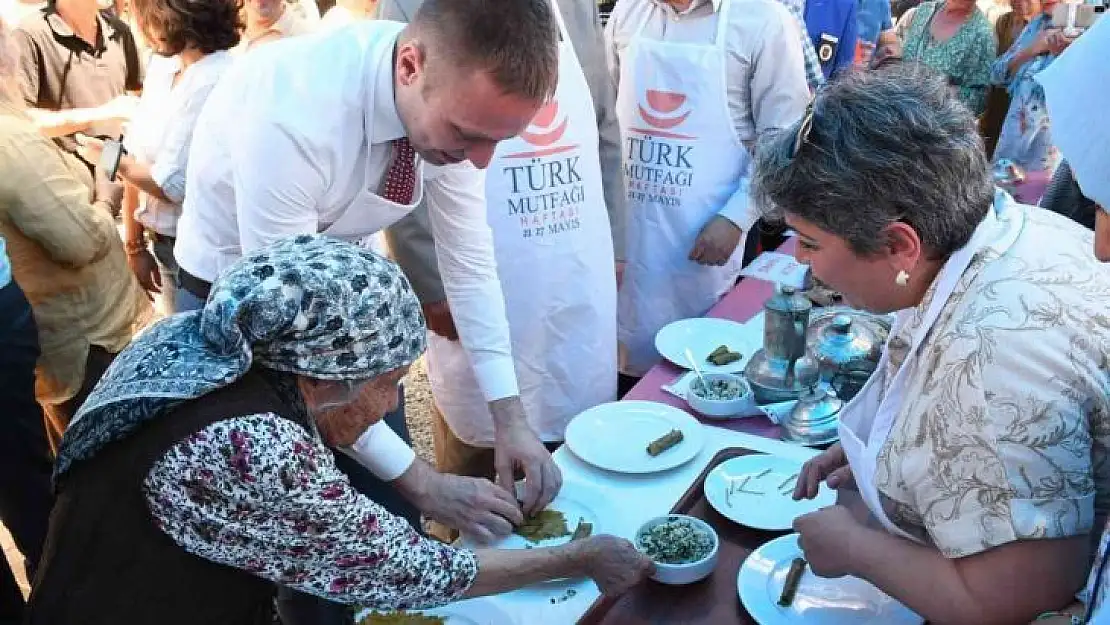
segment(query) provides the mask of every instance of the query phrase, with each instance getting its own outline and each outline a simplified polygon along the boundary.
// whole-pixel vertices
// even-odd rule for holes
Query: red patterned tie
[[[406,137],[391,142],[393,150],[392,159],[384,181],[381,197],[397,204],[408,205],[412,203],[415,189],[415,151]]]

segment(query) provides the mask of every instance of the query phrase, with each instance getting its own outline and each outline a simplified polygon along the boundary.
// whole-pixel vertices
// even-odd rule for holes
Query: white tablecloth
[[[706,425],[707,444],[695,459],[683,466],[665,472],[646,475],[626,475],[604,471],[582,462],[564,446],[553,455],[571,488],[587,488],[600,491],[611,505],[610,511],[617,514],[610,532],[630,539],[642,523],[653,517],[667,513],[705,468],[716,452],[729,447],[743,447],[804,462],[816,454],[815,450],[783,442]],[[549,589],[519,591],[490,598],[511,617],[513,622],[495,625],[573,625],[600,595],[593,581],[586,580],[573,585],[576,594],[568,600],[552,604],[550,598],[563,598],[567,586],[554,586]]]

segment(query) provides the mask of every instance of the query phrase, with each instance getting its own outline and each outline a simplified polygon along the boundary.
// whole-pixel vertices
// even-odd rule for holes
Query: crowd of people
[[[652,563],[626,540],[602,534],[556,548],[509,551],[450,547],[461,532],[489,542],[553,501],[563,482],[552,456],[571,417],[624,396],[658,360],[653,337],[668,322],[702,315],[736,284],[745,261],[786,226],[798,235],[798,257],[854,307],[898,316],[878,371],[842,415],[841,441],[806,466],[795,497],[812,497],[822,481],[840,490],[840,503],[796,522],[807,558],[818,575],[863,577],[933,623],[1100,622],[1108,540],[1097,540],[1110,512],[1110,327],[1099,296],[1110,296],[1110,247],[1109,122],[1088,112],[1103,96],[1097,70],[1110,51],[1110,24],[1090,20],[1095,7],[1044,0],[652,0],[619,0],[603,22],[592,0],[259,0],[9,0],[0,15],[0,390],[6,415],[0,422],[0,517],[24,556],[33,591],[26,603],[9,570],[0,566],[0,624],[130,623],[350,624],[353,605],[416,609],[570,576],[590,576],[604,592],[618,594],[651,573]],[[401,385],[410,365],[424,355],[434,398],[435,466],[418,459],[410,446]],[[1040,208],[1020,204],[993,183],[1000,162],[1053,178]]]

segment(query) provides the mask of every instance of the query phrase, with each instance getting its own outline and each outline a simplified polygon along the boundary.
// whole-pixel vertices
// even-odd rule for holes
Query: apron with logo
[[[741,268],[744,244],[742,240],[730,260],[722,267],[702,266],[687,258],[702,228],[715,217],[738,188],[749,167],[750,155],[737,135],[729,109],[726,84],[726,36],[731,0],[723,0],[718,11],[715,41],[708,44],[673,43],[651,40],[636,32],[622,55],[617,110],[623,143],[625,179],[628,197],[627,264],[619,296],[618,337],[626,352],[621,372],[635,376],[643,375],[659,358],[654,347],[654,335],[666,324],[684,318],[701,316],[733,286]]]
[[[555,99],[539,111],[527,129],[517,137],[499,143],[486,177],[487,209],[511,333],[514,361],[521,398],[530,423],[542,440],[561,441],[568,420],[584,409],[615,399],[617,366],[614,256],[599,163],[596,115],[588,86],[557,8],[561,32],[559,78]],[[462,345],[429,332],[427,369],[436,402],[454,433],[467,444],[490,445],[494,434],[492,419]]]
[[[889,350],[885,350],[876,371],[853,400],[846,405],[841,412],[839,430],[841,444],[851,467],[859,491],[870,512],[891,534],[918,542],[917,538],[898,528],[887,516],[875,480],[878,456],[888,438],[898,413],[905,401],[909,376],[915,367],[921,346],[976,254],[989,247],[1003,254],[1014,243],[1022,229],[1025,218],[1021,209],[1011,202],[998,201],[988,212],[986,219],[979,225],[969,243],[950,257],[937,277],[934,294],[920,325],[913,335],[905,359],[884,393],[883,380],[889,373]],[[895,337],[915,313],[913,309],[899,312],[890,336]]]

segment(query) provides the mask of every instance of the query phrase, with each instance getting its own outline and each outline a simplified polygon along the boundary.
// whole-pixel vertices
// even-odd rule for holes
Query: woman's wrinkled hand
[[[821,483],[825,482],[830,488],[837,489],[845,487],[853,488],[855,484],[853,475],[845,454],[841,445],[837,443],[824,452],[805,463],[798,478],[793,496],[793,500],[812,499],[817,496]]]
[[[600,535],[578,541],[576,547],[580,549],[585,563],[585,572],[596,583],[603,594],[613,596],[622,594],[654,573],[655,567],[650,558],[638,550],[630,541],[609,535]]]

